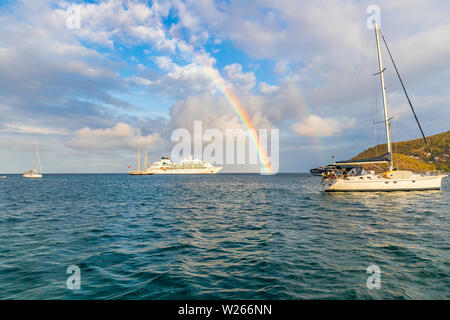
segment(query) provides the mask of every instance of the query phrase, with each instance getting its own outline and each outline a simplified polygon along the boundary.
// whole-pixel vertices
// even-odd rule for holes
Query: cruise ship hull
[[[148,172],[151,174],[215,174],[219,172],[222,168],[223,167],[207,167],[209,168],[195,169],[190,169],[186,168],[182,169],[165,169],[167,168],[161,169],[150,169]]]

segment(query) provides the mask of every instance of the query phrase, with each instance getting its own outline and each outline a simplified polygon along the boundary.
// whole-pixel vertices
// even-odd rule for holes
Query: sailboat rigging
[[[428,142],[417,116],[406,89],[404,84],[397,67],[394,61],[391,53],[383,34],[382,33],[380,29],[380,32],[381,36],[386,48],[397,75],[409,104],[415,119],[421,132],[422,136],[427,147],[429,153],[430,153],[432,160],[436,167],[439,172],[440,168],[436,161]]]
[[[376,37],[379,71],[374,75],[379,75],[382,92],[384,119],[385,128],[387,144],[387,154],[373,158],[357,160],[339,161],[334,163],[334,170],[324,172],[321,184],[322,189],[327,192],[338,191],[399,191],[422,190],[437,190],[441,189],[442,179],[447,176],[443,174],[420,174],[394,168],[393,162],[390,126],[390,119],[388,113],[388,107],[386,99],[386,90],[384,76],[386,70],[383,66],[380,41],[380,34],[387,49],[392,62],[402,85],[403,90],[407,98],[426,144],[431,155],[431,149],[425,136],[399,73],[386,42],[377,23],[375,21],[375,33]],[[373,164],[379,163],[384,163],[388,165],[388,170],[382,174],[377,174],[373,171],[368,172],[360,165]],[[433,157],[437,169],[440,169]]]
[[[26,172],[24,172],[22,176],[26,178],[42,178],[42,168],[39,156],[38,146],[36,146],[35,149],[35,160],[34,164],[33,169],[30,170]]]
[[[138,145],[138,152],[137,165],[137,169],[133,171],[129,171],[128,174],[131,175],[152,175],[152,174],[147,166],[148,159],[147,154],[147,152],[145,152],[144,168],[141,168],[141,152],[140,145]]]

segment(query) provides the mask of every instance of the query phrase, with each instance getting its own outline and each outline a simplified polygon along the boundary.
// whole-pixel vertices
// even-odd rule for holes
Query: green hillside
[[[418,139],[393,143],[392,149],[393,153],[394,165],[401,169],[410,170],[418,172],[423,172],[437,169],[433,163],[430,155],[422,138]],[[429,143],[432,151],[441,169],[448,172],[450,171],[450,130],[442,133],[427,137]],[[375,157],[383,154],[387,152],[387,144],[381,144],[374,147],[372,147],[362,152],[352,159],[354,160]]]

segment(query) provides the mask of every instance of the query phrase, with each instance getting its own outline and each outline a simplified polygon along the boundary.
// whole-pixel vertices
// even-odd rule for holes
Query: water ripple
[[[5,299],[449,299],[450,245],[449,191],[429,192],[366,193],[330,194],[318,191],[319,178],[298,174],[282,174],[275,176],[243,175],[134,177],[125,175],[46,175],[41,181],[29,181],[17,176],[9,176],[0,182],[0,298]],[[382,290],[368,290],[366,268],[372,264],[378,265],[382,272]],[[66,288],[67,267],[74,264],[81,268],[82,289],[73,291]]]

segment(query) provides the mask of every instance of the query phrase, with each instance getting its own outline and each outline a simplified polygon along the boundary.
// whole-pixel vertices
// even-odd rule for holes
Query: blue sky
[[[203,120],[204,128],[233,129],[242,125],[212,79],[211,75],[236,96],[256,128],[280,128],[280,172],[304,172],[315,166],[327,164],[333,155],[343,160],[383,140],[374,132],[373,119],[381,117],[378,79],[371,76],[377,69],[373,31],[366,28],[367,6],[374,4],[381,9],[381,23],[427,135],[449,130],[450,64],[450,29],[448,1],[310,1],[271,0],[257,1],[170,0],[162,1],[37,1],[0,1],[0,125],[0,173],[21,172],[33,165],[33,145],[39,144],[45,172],[124,172],[135,159],[135,148],[139,142],[150,154],[150,160],[155,161],[172,149],[170,136],[175,128],[192,128],[194,120]],[[389,105],[393,118],[393,140],[418,139],[419,133],[392,67],[387,63],[386,79]],[[68,19],[73,22],[74,15],[80,19],[80,28],[68,28]],[[228,171],[246,171],[245,167],[228,167]]]

